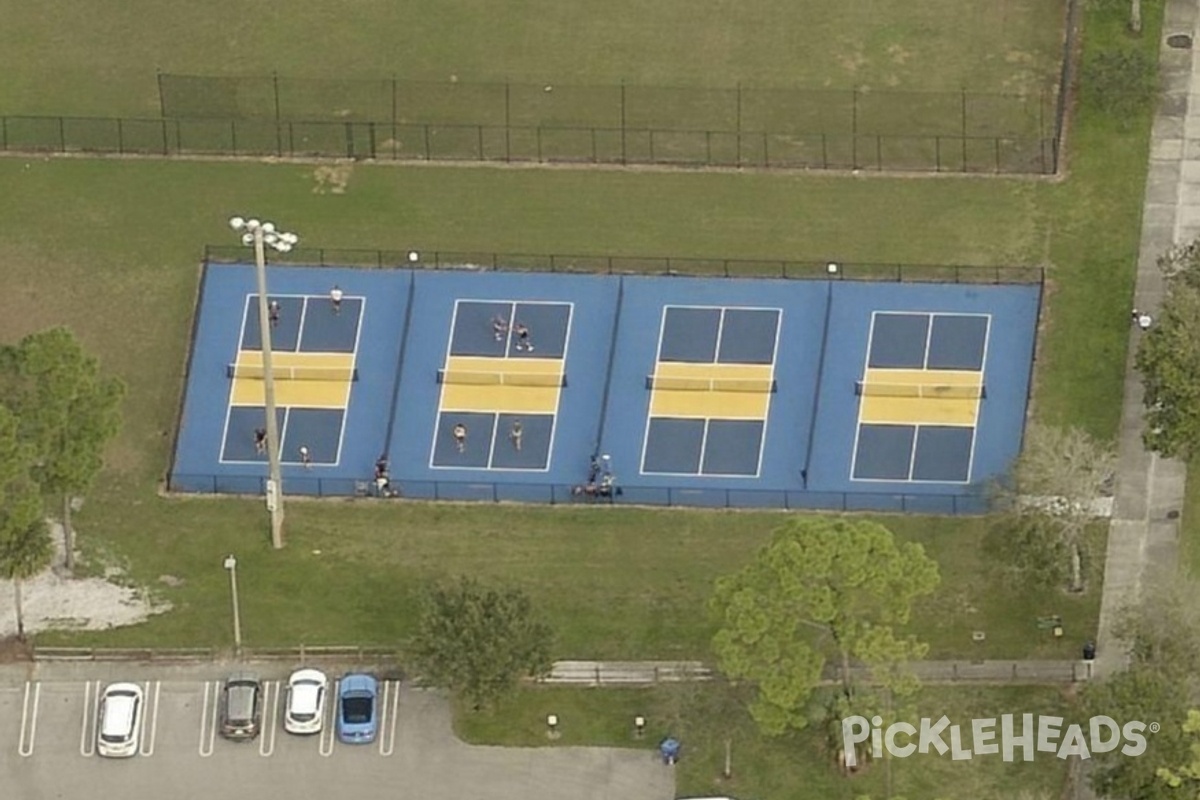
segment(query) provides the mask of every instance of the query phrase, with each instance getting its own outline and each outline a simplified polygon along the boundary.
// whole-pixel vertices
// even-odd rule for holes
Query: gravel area
[[[143,622],[151,615],[169,610],[170,604],[153,602],[144,591],[124,584],[120,569],[111,568],[106,571],[106,577],[73,578],[66,576],[63,568],[62,531],[60,525],[53,524],[52,534],[56,547],[55,560],[47,570],[22,584],[24,619],[27,634],[50,630],[100,630]],[[0,639],[17,634],[17,627],[13,582],[0,579]]]

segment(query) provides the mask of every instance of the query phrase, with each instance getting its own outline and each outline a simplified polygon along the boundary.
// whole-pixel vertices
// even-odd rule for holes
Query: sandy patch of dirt
[[[27,633],[50,630],[100,630],[136,624],[144,621],[154,614],[170,610],[170,603],[153,601],[144,590],[119,583],[124,571],[115,567],[108,568],[104,578],[71,578],[63,575],[62,527],[54,523],[52,533],[56,548],[56,555],[52,566],[36,577],[23,582],[22,589],[25,628]],[[15,635],[17,628],[13,583],[0,578],[0,639]]]
[[[353,164],[340,163],[339,164],[318,166],[314,171],[313,176],[316,183],[313,192],[317,194],[344,194],[353,172]]]

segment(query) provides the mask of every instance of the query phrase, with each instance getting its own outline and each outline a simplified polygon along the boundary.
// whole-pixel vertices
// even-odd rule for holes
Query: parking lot
[[[221,682],[201,673],[192,679],[167,669],[165,678],[137,680],[146,693],[138,756],[120,761],[95,755],[97,705],[103,688],[112,679],[46,678],[0,684],[0,784],[10,789],[5,795],[30,800],[106,796],[145,800],[167,796],[180,800],[258,794],[262,796],[388,798],[419,796],[424,800],[473,798],[503,800],[616,800],[668,800],[674,796],[673,774],[648,751],[599,748],[511,748],[467,746],[452,735],[448,702],[439,693],[413,688],[394,680],[380,681],[378,737],[369,746],[338,743],[333,725],[334,703],[328,703],[322,734],[295,737],[282,730],[285,676],[265,678],[262,735],[249,742],[228,742],[217,731]]]

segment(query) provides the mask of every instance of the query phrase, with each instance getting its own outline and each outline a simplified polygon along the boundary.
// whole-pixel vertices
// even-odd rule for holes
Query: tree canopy
[[[97,360],[87,354],[71,332],[60,327],[29,335],[15,347],[6,348],[0,356],[0,387],[4,389],[2,402],[16,415],[21,438],[34,452],[32,476],[45,494],[59,497],[62,502],[67,565],[72,566],[73,547],[70,520],[70,498],[87,490],[102,467],[104,448],[119,429],[121,403],[125,390],[121,380],[102,375]]]
[[[1200,240],[1173,248],[1158,261],[1167,281],[1167,293],[1153,327],[1144,334],[1137,351],[1136,364],[1142,376],[1145,393],[1147,431],[1144,436],[1146,446],[1164,456],[1190,459],[1200,453]]]
[[[455,584],[431,587],[423,598],[419,628],[413,644],[413,651],[424,677],[463,696],[478,710],[515,689],[520,677],[535,677],[549,671],[553,634],[548,625],[536,618],[530,599],[520,590],[488,588],[465,576]]]
[[[917,685],[903,667],[907,661],[921,657],[927,649],[913,638],[898,636],[893,628],[908,622],[914,600],[935,590],[940,581],[936,562],[927,557],[919,543],[897,543],[888,529],[867,520],[803,517],[778,528],[769,544],[743,570],[718,580],[710,606],[720,626],[713,643],[720,668],[729,678],[750,680],[758,690],[749,710],[761,729],[770,735],[807,727],[818,713],[810,710],[810,699],[830,658],[841,670],[840,710],[861,713],[875,700],[856,686],[850,667],[866,666],[877,684],[892,693],[910,694]]]
[[[1091,779],[1093,787],[1104,796],[1138,798],[1142,800],[1172,800],[1184,796],[1164,776],[1168,772],[1179,775],[1193,757],[1189,748],[1190,736],[1186,728],[1187,710],[1196,697],[1195,665],[1200,657],[1200,612],[1194,607],[1198,584],[1173,572],[1147,576],[1144,593],[1139,603],[1122,611],[1114,630],[1117,639],[1128,642],[1131,668],[1102,682],[1086,684],[1081,698],[1088,716],[1106,714],[1121,723],[1132,720],[1160,724],[1162,729],[1155,733],[1146,752],[1136,758],[1128,758],[1117,751],[1093,754],[1095,765]]]
[[[0,405],[0,576],[13,580],[18,622],[18,635],[23,637],[23,617],[21,605],[21,581],[35,574],[49,564],[52,554],[43,519],[43,503],[39,488],[30,476],[35,456],[35,450],[19,437],[17,417]]]
[[[1096,439],[1082,429],[1031,423],[1026,430],[1022,451],[1007,481],[998,488],[1001,509],[1009,513],[995,518],[989,543],[1010,569],[1034,583],[1049,584],[1064,582],[1074,591],[1083,591],[1083,566],[1086,556],[1087,528],[1099,515],[1097,500],[1111,493],[1117,455],[1112,446]]]

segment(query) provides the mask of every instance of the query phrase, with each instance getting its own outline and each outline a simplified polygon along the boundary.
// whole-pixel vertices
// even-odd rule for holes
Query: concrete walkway
[[[909,666],[923,684],[996,684],[1019,685],[1060,685],[1091,679],[1093,672],[1092,662],[1065,660],[1023,661],[919,661]],[[693,680],[712,680],[715,670],[701,662],[619,662],[559,661],[554,664],[550,673],[539,682],[548,684],[602,686],[639,686]],[[831,684],[839,682],[838,672],[831,669],[826,671],[825,682]],[[863,680],[865,670],[852,669],[859,680]]]
[[[1142,583],[1153,569],[1174,569],[1178,562],[1179,515],[1184,499],[1186,464],[1147,453],[1141,440],[1144,429],[1142,379],[1133,366],[1139,335],[1133,328],[1128,353],[1119,441],[1115,512],[1110,529],[1097,646],[1096,676],[1101,677],[1127,666],[1128,643],[1120,640],[1112,630],[1123,608],[1138,601]],[[1200,78],[1192,51],[1167,48],[1164,36],[1176,33],[1197,34],[1197,0],[1168,0],[1160,64],[1165,91],[1154,121],[1133,307],[1157,316],[1166,289],[1157,259],[1173,245],[1200,237],[1200,97]]]

